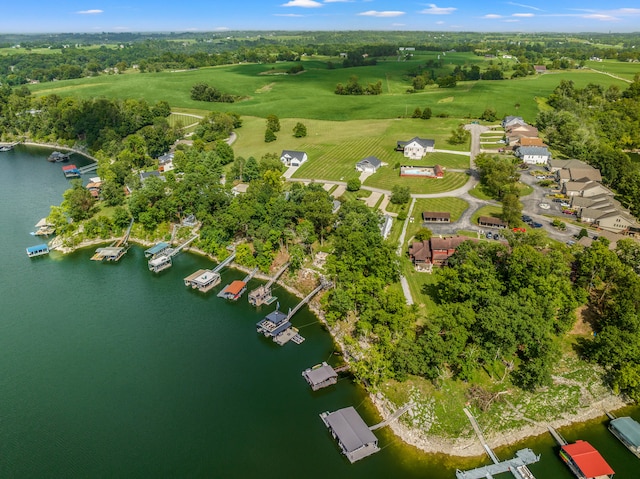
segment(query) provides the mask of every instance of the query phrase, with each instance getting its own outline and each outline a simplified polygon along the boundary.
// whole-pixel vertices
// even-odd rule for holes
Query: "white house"
[[[515,156],[521,159],[524,163],[529,164],[547,164],[551,155],[546,147],[537,147],[533,146],[531,147],[520,147],[515,151]]]
[[[412,159],[422,159],[427,153],[435,151],[435,141],[431,139],[424,139],[417,137],[415,137],[408,141],[398,141],[397,144],[396,150],[403,151],[404,157]]]
[[[280,158],[283,163],[287,166],[292,166],[296,167],[302,165],[308,158],[306,152],[287,150],[283,150]]]
[[[357,171],[364,172],[375,173],[380,166],[382,166],[382,161],[377,158],[373,156],[370,156],[358,162],[355,167]]]

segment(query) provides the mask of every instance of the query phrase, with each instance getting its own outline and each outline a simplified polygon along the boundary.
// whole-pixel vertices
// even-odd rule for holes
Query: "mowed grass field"
[[[142,98],[152,103],[164,99],[175,109],[214,111],[232,111],[244,116],[258,116],[264,118],[271,113],[283,118],[298,118],[341,121],[360,119],[387,119],[411,116],[415,108],[431,108],[434,117],[440,114],[458,118],[478,118],[486,108],[494,108],[499,118],[514,113],[515,104],[519,105],[517,113],[530,123],[534,121],[538,111],[537,99],[547,97],[562,79],[572,80],[578,89],[592,82],[606,86],[614,84],[623,90],[629,85],[625,82],[587,69],[555,72],[513,80],[461,82],[454,88],[441,89],[434,85],[418,93],[410,94],[406,91],[412,86],[409,73],[428,61],[437,57],[437,53],[420,53],[409,61],[383,60],[375,66],[329,69],[325,59],[307,58],[302,63],[306,71],[296,75],[281,74],[296,63],[226,65],[187,71],[113,75],[37,84],[28,86],[35,95],[56,94],[60,96],[123,98]],[[236,95],[243,99],[232,104],[200,102],[190,99],[190,90],[194,83],[205,82],[226,93]],[[375,96],[341,96],[334,93],[337,83],[346,84],[354,74],[362,85],[382,81],[383,94]],[[484,64],[487,60],[469,53],[454,53],[442,58],[444,65],[439,71],[451,70],[457,65]]]
[[[612,60],[604,60],[600,62],[596,61],[588,61],[584,64],[589,68],[599,71],[607,72],[632,81],[636,74],[640,73],[640,63],[623,62]]]

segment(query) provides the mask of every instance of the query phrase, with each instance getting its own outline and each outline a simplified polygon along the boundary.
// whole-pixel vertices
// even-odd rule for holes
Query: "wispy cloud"
[[[511,16],[515,17],[524,18],[528,18],[533,17],[536,15],[533,13],[515,13]]]
[[[103,10],[97,9],[89,9],[91,10],[86,10],[74,12],[77,14],[82,15],[91,15],[102,14],[103,12]]]
[[[224,31],[228,31],[231,29],[228,27],[220,26],[222,27],[218,27],[214,28],[214,31],[218,31],[220,32]]]
[[[497,19],[502,18],[502,15],[496,14],[487,14],[482,17],[482,18],[489,19]]]
[[[356,0],[324,0],[324,3],[352,3]]]
[[[543,11],[543,10],[537,7],[529,5],[512,2],[507,2],[508,5],[516,6],[519,7],[526,8],[538,11]]]
[[[379,11],[371,10],[369,11],[363,12],[356,14],[359,16],[364,16],[381,17],[385,18],[392,17],[396,17],[404,15],[407,12],[397,11]]]
[[[443,21],[437,21],[436,24],[439,25],[443,25],[447,22]]]
[[[595,14],[589,14],[581,15],[582,18],[589,19],[604,21],[619,21],[620,19],[614,16],[610,15],[603,14],[599,14],[593,13]]]
[[[280,6],[287,7],[292,7],[311,8],[315,8],[322,7],[322,3],[312,0],[292,0]]]
[[[442,15],[450,14],[457,10],[455,7],[439,7],[434,4],[428,4],[429,8],[421,10],[419,13],[423,14]]]
[[[283,17],[302,17],[305,15],[299,14],[274,14],[274,16]]]

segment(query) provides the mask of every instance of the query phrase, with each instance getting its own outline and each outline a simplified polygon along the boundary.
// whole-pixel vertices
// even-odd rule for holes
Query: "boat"
[[[47,161],[52,162],[61,162],[68,161],[70,157],[70,153],[63,153],[56,151],[55,151],[51,153],[47,159]]]
[[[618,418],[614,418],[610,423],[608,427],[609,431],[629,449],[636,457],[640,458],[640,424],[630,417],[622,417]]]
[[[10,151],[14,149],[14,146],[12,145],[1,145],[0,148],[0,152],[5,152]]]
[[[26,248],[26,252],[28,257],[30,257],[30,258],[48,254],[49,253],[49,249],[47,244],[45,243],[46,244],[41,244]]]

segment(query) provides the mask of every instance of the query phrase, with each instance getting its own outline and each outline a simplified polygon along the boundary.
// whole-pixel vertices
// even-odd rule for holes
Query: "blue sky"
[[[160,31],[289,30],[381,30],[535,32],[627,32],[640,31],[640,5],[637,0],[612,0],[607,2],[588,0],[496,1],[461,0],[430,3],[401,0],[240,0],[233,1],[205,0],[178,1],[174,0],[64,0],[56,2],[49,0],[30,0],[26,6],[14,1],[5,3],[2,9],[2,24],[0,31],[4,33]]]

